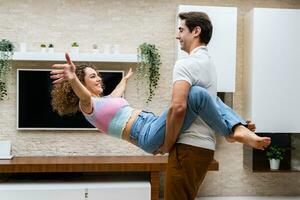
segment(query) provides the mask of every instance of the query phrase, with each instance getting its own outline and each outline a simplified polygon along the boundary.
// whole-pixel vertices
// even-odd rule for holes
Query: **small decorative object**
[[[120,45],[115,45],[117,44],[113,45],[112,44],[111,50],[112,54],[119,54]]]
[[[20,52],[26,52],[27,47],[26,49],[26,43],[24,42],[20,42],[22,43],[19,43],[20,48]]]
[[[3,100],[4,96],[8,95],[7,94],[6,83],[6,76],[9,71],[11,68],[11,62],[12,56],[14,52],[14,45],[8,40],[2,39],[0,42],[0,100]]]
[[[280,165],[280,161],[283,160],[284,155],[285,151],[285,149],[277,146],[278,145],[273,145],[269,147],[266,153],[267,158],[269,159],[270,165],[270,169],[273,170],[278,170]]]
[[[10,159],[14,156],[11,155],[11,142],[6,140],[0,140],[0,159]]]
[[[41,52],[44,53],[46,52],[47,48],[46,44],[42,43],[40,46],[41,48]]]
[[[106,54],[110,54],[111,52],[111,45],[109,44],[105,44],[104,47],[104,52],[102,53]]]
[[[93,48],[92,51],[94,53],[99,53],[98,45],[97,44],[93,44],[92,47]]]
[[[160,76],[159,70],[161,64],[160,55],[157,48],[156,48],[154,44],[142,43],[138,48],[138,64],[136,74],[137,84],[137,89],[141,88],[141,83],[143,86],[143,80],[145,79],[147,80],[148,90],[149,93],[146,101],[147,105],[152,99],[155,94],[154,90],[156,89]]]
[[[71,44],[72,48],[72,53],[79,53],[79,44],[76,42],[74,42]]]
[[[48,52],[50,53],[54,53],[54,46],[51,42],[48,46]]]

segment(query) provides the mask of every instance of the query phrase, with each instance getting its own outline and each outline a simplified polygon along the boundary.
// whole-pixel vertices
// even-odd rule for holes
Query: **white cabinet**
[[[135,181],[121,182],[105,181],[103,182],[76,182],[36,183],[0,183],[0,195],[1,199],[14,200],[58,200],[118,200],[122,199],[139,200],[151,200],[151,190],[150,183],[146,181]]]
[[[236,63],[237,29],[237,7],[222,7],[204,6],[200,6],[180,5],[178,9],[178,13],[183,12],[195,11],[207,13],[211,20],[213,25],[213,33],[211,41],[208,45],[208,49],[211,56],[215,65],[217,73],[217,82],[218,80],[217,91],[220,92],[235,92]],[[187,55],[184,51],[181,50],[178,41],[176,41],[177,54],[177,58],[179,59]],[[176,33],[178,32],[178,28],[180,23],[180,19],[176,18]]]
[[[300,74],[300,41],[299,37],[300,31],[300,10],[292,9],[281,9],[255,8],[246,15],[245,22],[245,53],[244,88],[245,104],[244,117],[252,119],[256,124],[257,128],[257,132],[292,133],[300,133]]]
[[[76,187],[72,184],[67,184],[69,185],[58,183],[38,183],[40,184],[34,183],[0,183],[0,195],[1,199],[6,200],[42,200],[40,199],[47,200],[64,200],[68,199],[77,200],[84,200],[85,192],[84,188],[80,188]]]

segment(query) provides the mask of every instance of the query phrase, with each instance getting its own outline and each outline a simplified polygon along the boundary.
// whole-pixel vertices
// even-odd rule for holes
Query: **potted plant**
[[[14,50],[14,45],[8,40],[2,39],[0,42],[0,100],[3,100],[4,96],[8,95],[7,94],[6,83],[6,75],[11,68],[11,61]]]
[[[99,53],[98,45],[97,44],[93,44],[92,47],[92,52],[95,53]]]
[[[50,53],[54,53],[54,46],[51,42],[49,45],[48,43],[48,52]]]
[[[71,45],[72,49],[72,53],[79,53],[79,44],[77,42],[73,42]]]
[[[44,53],[45,53],[47,48],[46,44],[42,43],[40,46],[41,48],[41,52]]]
[[[273,170],[278,170],[280,165],[280,161],[283,160],[284,155],[285,151],[285,149],[280,147],[276,145],[273,145],[269,147],[266,153],[267,158],[269,159],[270,165],[270,169]]]
[[[160,78],[160,74],[159,71],[161,63],[160,56],[160,55],[157,48],[156,48],[154,44],[142,43],[138,48],[138,64],[136,74],[137,84],[137,87],[138,91],[141,85],[139,82],[143,83],[143,80],[146,79],[147,81],[148,89],[147,89],[149,94],[147,98],[146,103],[149,103],[152,99],[155,94],[155,91],[154,91],[157,87],[158,82]]]

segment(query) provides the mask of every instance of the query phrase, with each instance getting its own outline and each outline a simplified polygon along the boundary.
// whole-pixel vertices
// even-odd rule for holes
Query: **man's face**
[[[178,32],[176,39],[178,39],[180,43],[181,49],[186,52],[189,53],[193,39],[193,35],[189,30],[187,26],[185,24],[185,20],[181,20],[181,21]]]

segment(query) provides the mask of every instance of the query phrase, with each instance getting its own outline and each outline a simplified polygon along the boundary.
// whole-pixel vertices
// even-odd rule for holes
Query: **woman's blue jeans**
[[[226,137],[232,133],[232,127],[237,124],[246,124],[246,122],[240,117],[229,107],[225,104],[216,96],[212,96],[208,93],[206,89],[198,86],[192,86],[189,92],[186,113],[181,131],[181,133],[188,129],[197,116],[199,116],[215,131],[221,135]],[[131,129],[130,136],[132,139],[137,140],[138,146],[147,152],[152,153],[156,150],[163,144],[165,135],[167,112],[168,114],[168,109],[163,112],[161,116],[155,116],[153,113],[144,111],[139,114],[137,118],[134,122]]]

